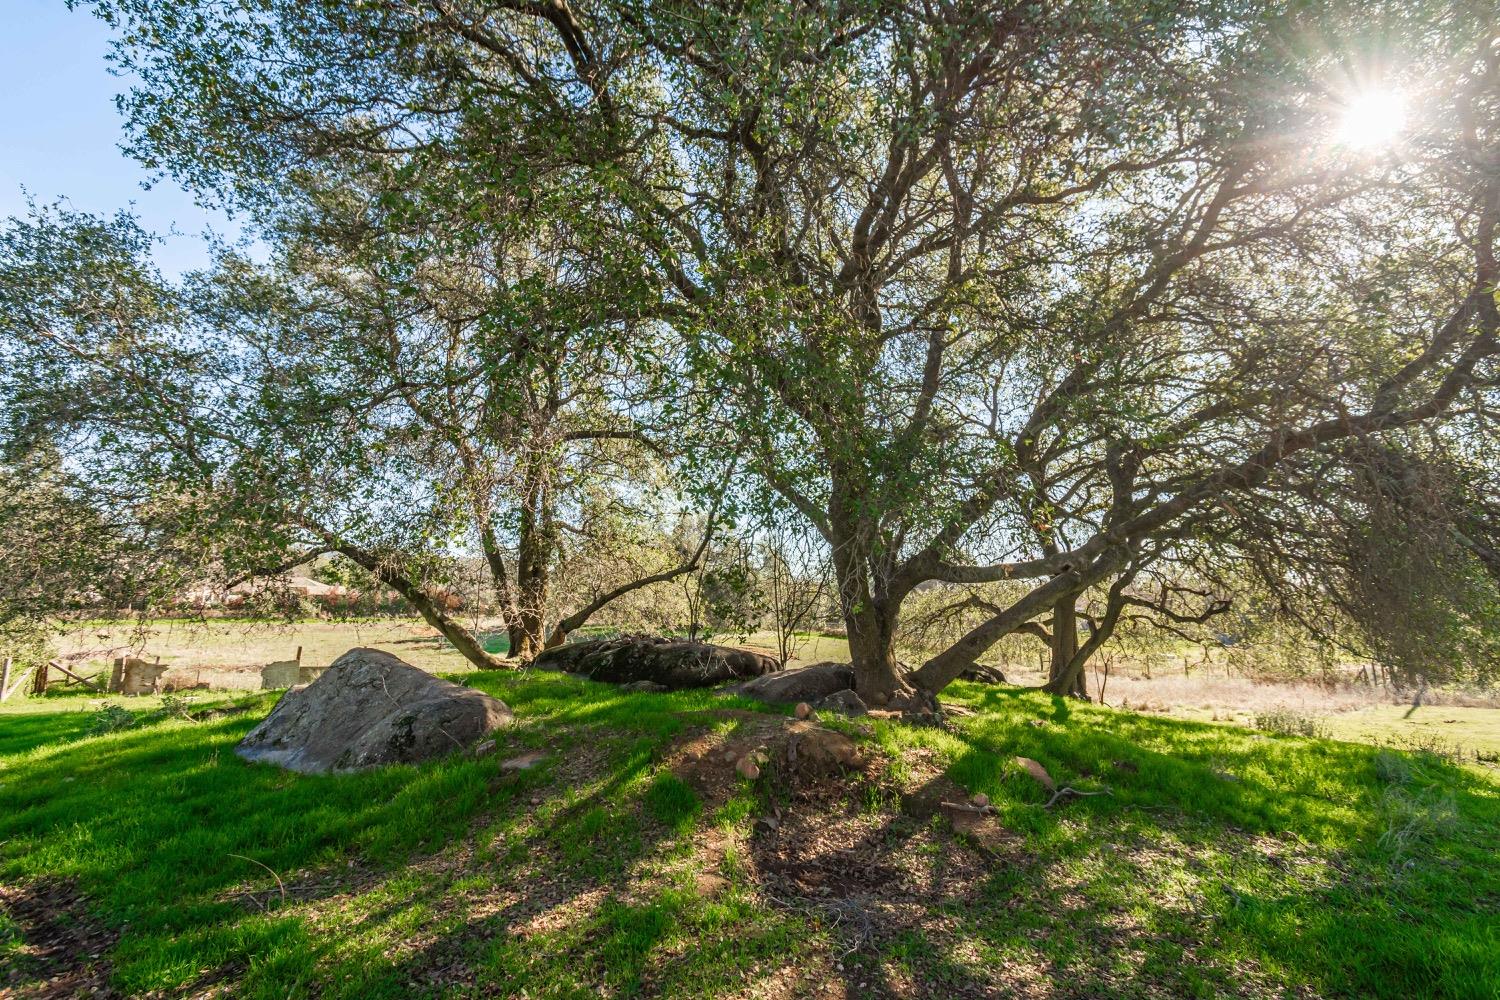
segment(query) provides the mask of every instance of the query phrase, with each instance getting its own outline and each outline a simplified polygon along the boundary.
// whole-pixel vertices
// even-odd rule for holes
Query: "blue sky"
[[[74,209],[105,215],[132,206],[145,228],[166,238],[155,254],[159,266],[170,275],[207,263],[200,234],[208,227],[223,235],[236,236],[240,230],[221,213],[202,208],[168,177],[143,190],[150,174],[119,151],[123,127],[113,98],[128,82],[110,74],[105,59],[110,35],[107,27],[85,10],[69,11],[62,0],[0,0],[0,140],[0,217],[25,214],[27,193],[42,204],[65,197]]]

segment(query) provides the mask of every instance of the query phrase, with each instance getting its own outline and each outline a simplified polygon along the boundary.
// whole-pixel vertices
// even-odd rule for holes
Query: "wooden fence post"
[[[12,667],[12,657],[6,657],[3,662],[3,666],[0,666],[0,700],[3,700],[9,690]]]
[[[45,695],[47,687],[49,663],[45,661],[37,666],[33,684],[32,693],[37,696]]]

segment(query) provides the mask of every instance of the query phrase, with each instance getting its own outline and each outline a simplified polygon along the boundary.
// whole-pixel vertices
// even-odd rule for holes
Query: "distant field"
[[[293,659],[300,645],[304,665],[325,666],[353,647],[364,646],[386,650],[425,670],[437,672],[465,672],[473,667],[428,625],[414,618],[363,621],[285,623],[232,621],[135,623],[81,626],[59,639],[56,649],[63,655],[86,653],[95,654],[83,661],[86,674],[107,671],[113,656],[126,655],[157,659],[179,672],[203,673],[203,679],[219,687],[237,687],[231,674],[256,672],[267,663]]]
[[[1318,720],[1334,738],[1376,744],[1431,746],[1470,757],[1493,758],[1500,754],[1500,708],[1427,704],[1407,717],[1409,705],[1392,703],[1382,691],[1358,688],[1328,689],[1308,684],[1270,684],[1201,671],[1145,678],[1131,675],[1112,677],[1105,686],[1105,701],[1110,705],[1190,720],[1249,725],[1258,713],[1282,707]],[[352,647],[367,646],[388,651],[427,671],[464,674],[474,668],[431,628],[417,618],[343,622],[249,623],[241,621],[177,622],[81,626],[58,640],[58,653],[96,652],[85,664],[85,674],[106,671],[113,655],[158,656],[177,673],[190,672],[217,687],[246,687],[263,664],[292,658],[301,645],[304,665],[325,666]],[[827,660],[848,661],[848,640],[824,635],[804,636],[790,664],[797,666]],[[720,637],[720,641],[775,655],[775,638],[763,631],[736,643],[736,637]],[[1006,665],[1007,673],[1020,685],[1040,683],[1033,666]],[[504,652],[504,635],[491,635],[487,644],[492,652]]]
[[[826,661],[849,662],[849,647],[846,639],[831,636],[810,634],[800,638],[794,654],[789,662],[790,666],[802,666]],[[775,635],[769,632],[758,632],[745,637],[743,642],[736,641],[737,637],[731,637],[718,640],[766,654],[775,657],[778,650]]]
[[[1473,751],[1494,761],[1500,760],[1500,710],[1491,708],[1459,707],[1428,705],[1411,712],[1409,705],[1379,705],[1353,712],[1333,714],[1325,718],[1324,724],[1335,739],[1377,743],[1388,742],[1417,749]]]

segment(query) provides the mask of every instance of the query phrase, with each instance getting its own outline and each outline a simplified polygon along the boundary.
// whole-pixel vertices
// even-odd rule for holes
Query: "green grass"
[[[1326,716],[1321,720],[1335,738],[1461,752],[1466,755],[1493,762],[1500,761],[1500,709],[1435,705],[1423,706],[1413,711],[1409,705],[1379,705],[1365,709]]]
[[[1019,690],[959,685],[950,694],[979,713],[945,730],[865,723],[864,745],[889,767],[888,781],[922,782],[929,768],[995,802],[1010,846],[981,860],[968,891],[928,905],[922,918],[860,943],[848,913],[778,904],[743,857],[748,831],[767,806],[767,787],[744,784],[714,809],[662,762],[677,740],[710,726],[730,731],[747,723],[710,710],[755,707],[706,694],[638,695],[553,674],[466,673],[462,681],[502,696],[521,718],[498,755],[344,776],[302,776],[240,762],[232,747],[274,702],[275,694],[239,698],[248,711],[192,721],[166,715],[155,698],[124,701],[134,724],[99,736],[88,701],[52,699],[0,711],[0,883],[70,878],[120,939],[112,955],[115,987],[127,994],[183,995],[221,982],[237,997],[731,996],[791,981],[793,993],[841,978],[850,994],[1003,992],[1027,976],[1050,979],[1039,991],[1076,996],[1260,996],[1294,990],[1349,997],[1500,997],[1500,784],[1436,755],[1258,733],[1064,703]],[[900,813],[898,797],[866,789],[819,821],[872,823],[885,844],[949,843],[941,825]],[[1112,792],[1044,811],[1045,792],[1012,763],[1017,753],[1040,760],[1063,785]],[[725,836],[722,892],[695,888],[702,837]],[[531,748],[549,754],[538,768],[505,776],[498,761]],[[15,926],[0,915],[0,961],[24,963]]]

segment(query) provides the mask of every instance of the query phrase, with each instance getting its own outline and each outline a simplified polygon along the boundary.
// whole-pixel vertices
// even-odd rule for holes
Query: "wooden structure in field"
[[[111,677],[110,691],[131,695],[160,693],[162,686],[162,678],[169,668],[160,662],[160,656],[153,663],[134,656],[115,659]]]
[[[288,688],[315,680],[328,668],[302,664],[303,648],[298,646],[294,658],[264,665],[179,667],[171,678],[166,675],[172,669],[157,656],[150,660],[133,656],[114,657],[109,673],[86,677],[77,672],[77,663],[85,654],[56,658],[20,669],[11,658],[0,659],[0,703],[23,689],[36,696],[44,695],[50,686],[59,682],[65,685],[81,684],[101,694],[141,695],[210,687],[214,677],[220,682],[232,680],[225,689],[253,689],[257,684],[262,689]],[[206,681],[205,672],[211,675]]]
[[[279,661],[268,664],[261,668],[261,688],[265,690],[293,687],[300,684],[305,684],[317,679],[327,667],[302,666],[302,647],[298,646],[293,660]]]
[[[24,684],[28,676],[32,677],[31,694],[40,696],[45,694],[50,682],[49,672],[54,670],[63,675],[63,684],[68,685],[79,683],[102,694],[107,691],[92,679],[77,674],[63,662],[57,659],[49,660],[21,672],[12,683],[13,662],[12,658],[6,658],[0,671],[0,702],[4,701]]]

